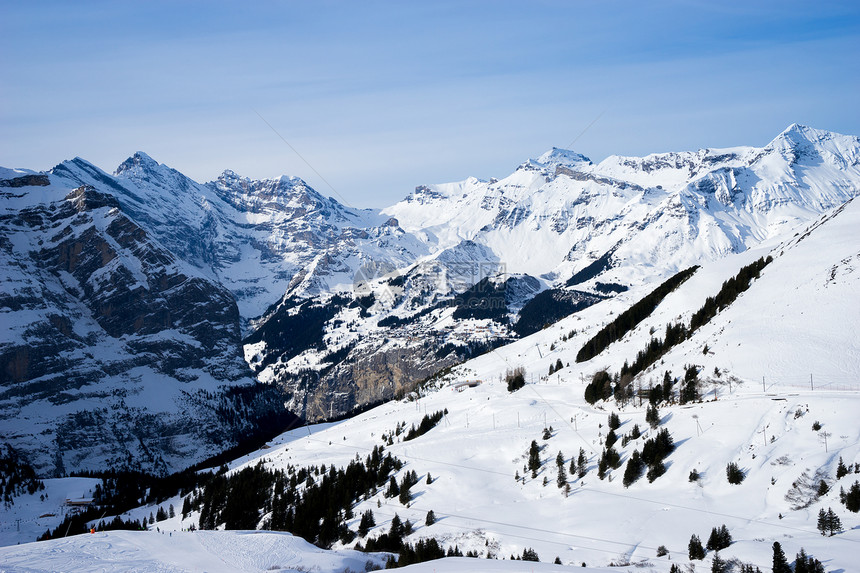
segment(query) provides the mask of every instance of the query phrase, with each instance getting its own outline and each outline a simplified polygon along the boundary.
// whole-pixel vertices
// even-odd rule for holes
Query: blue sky
[[[860,2],[738,2],[686,1],[622,2],[610,1],[468,2],[0,2],[0,166],[44,169],[78,155],[109,171],[138,149],[200,181],[210,181],[226,168],[254,178],[297,174],[323,193],[357,207],[383,206],[397,201],[419,184],[505,176],[523,161],[553,147],[570,146],[597,161],[611,154],[640,155],[655,152],[739,145],[764,145],[793,121],[848,134],[860,134]],[[301,158],[267,126],[268,122],[305,160]]]

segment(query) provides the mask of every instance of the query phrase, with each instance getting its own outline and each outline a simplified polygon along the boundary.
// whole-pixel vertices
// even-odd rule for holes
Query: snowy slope
[[[764,244],[758,249],[705,265],[657,308],[657,312],[626,337],[589,362],[574,363],[575,352],[593,332],[649,289],[633,290],[593,306],[542,331],[470,361],[428,386],[419,399],[388,403],[344,422],[290,432],[232,466],[236,469],[262,460],[271,467],[324,464],[346,465],[356,454],[364,456],[400,423],[417,424],[425,413],[448,409],[439,426],[411,442],[396,441],[386,450],[407,462],[402,471],[416,471],[420,480],[408,507],[379,493],[355,506],[356,517],[369,508],[378,522],[370,536],[386,531],[395,513],[417,525],[411,540],[432,536],[445,545],[503,558],[533,547],[544,562],[559,557],[564,564],[598,566],[631,562],[627,570],[667,571],[672,563],[687,564],[687,541],[696,533],[705,543],[711,528],[726,524],[735,542],[719,555],[769,568],[772,542],[779,541],[791,561],[801,547],[824,563],[828,571],[854,571],[860,539],[860,516],[846,511],[837,494],[860,477],[852,473],[837,482],[834,473],[840,456],[846,464],[860,463],[860,430],[856,415],[860,402],[860,361],[857,357],[860,281],[857,269],[860,206],[853,200],[783,240]],[[650,484],[644,476],[626,489],[621,482],[623,466],[601,481],[595,473],[609,411],[617,411],[622,421],[619,436],[637,424],[645,435],[625,445],[616,444],[624,463],[654,432],[645,421],[645,408],[635,401],[622,407],[613,402],[588,405],[583,398],[584,382],[600,367],[618,368],[668,322],[686,318],[742,266],[769,252],[774,258],[746,293],[688,340],[666,355],[655,371],[641,375],[642,387],[660,379],[664,370],[680,377],[686,364],[698,364],[705,402],[661,407],[662,427],[669,429],[677,449],[667,458],[667,473]],[[566,468],[582,447],[588,459],[588,473],[580,480],[568,474],[572,492],[566,497],[556,485],[555,455],[562,452]],[[842,520],[844,532],[824,538],[816,529],[817,511],[833,507]],[[515,366],[524,366],[530,383],[511,395],[500,376]],[[542,466],[536,480],[525,471],[526,453],[532,439],[542,445]],[[747,475],[742,485],[728,484],[725,472],[727,463],[736,462]],[[456,382],[479,379],[483,384],[458,393]],[[816,473],[829,483],[830,492],[818,498]],[[551,376],[545,373],[559,358],[567,366]],[[439,519],[425,527],[424,518],[431,508]],[[702,476],[697,483],[687,480],[693,468]],[[670,554],[658,558],[655,552],[664,544]],[[552,425],[552,436],[544,441],[541,431]],[[809,372],[818,380],[813,389],[807,384]],[[710,568],[712,551],[700,566]],[[795,487],[809,479],[811,488]],[[428,563],[415,570],[430,571]],[[797,498],[809,504],[798,508]]]
[[[397,230],[386,224],[388,219],[371,211],[349,208],[319,194],[299,178],[286,176],[270,180],[254,181],[227,170],[215,181],[201,185],[172,168],[158,163],[143,152],[138,152],[122,163],[111,176],[79,158],[61,163],[50,172],[52,176],[73,186],[89,184],[115,195],[126,211],[181,259],[200,269],[233,291],[245,322],[260,315],[286,292],[312,294],[351,286],[354,272],[366,258],[389,259],[401,265],[407,264],[426,251],[418,242],[397,236]],[[397,245],[397,250],[385,247],[392,239]]]
[[[36,392],[87,400],[89,411],[109,400],[114,411],[162,406],[161,385],[198,392],[223,382],[249,384],[251,379],[232,347],[219,346],[224,362],[209,370],[179,366],[211,351],[213,338],[200,335],[195,312],[224,315],[229,323],[236,305],[245,358],[257,378],[286,390],[288,407],[314,420],[408,392],[419,381],[510,336],[519,311],[542,289],[569,289],[559,295],[592,301],[615,297],[578,316],[587,323],[600,322],[681,268],[707,261],[731,274],[736,260],[748,260],[854,196],[860,188],[860,139],[793,124],[766,146],[656,154],[641,158],[611,157],[596,165],[576,152],[555,149],[524,163],[506,178],[420,187],[403,201],[380,212],[349,208],[321,195],[294,176],[256,182],[226,170],[215,182],[200,184],[138,152],[109,174],[77,157],[45,173],[3,169],[0,175],[4,228],[4,315],[9,326],[3,331],[4,373],[15,387],[4,387],[6,421],[38,414],[16,409]],[[117,330],[99,331],[126,310],[123,300],[167,276],[205,286],[211,309],[203,311],[192,295],[170,308],[170,317],[185,316],[186,331],[154,312],[164,329],[122,341]],[[67,219],[63,233],[108,233],[100,244],[115,257],[82,279],[71,280],[62,266],[66,250],[91,243],[69,240],[48,219],[36,230],[32,224],[84,185],[105,200],[85,227]],[[723,360],[720,354],[733,343],[715,336],[708,343],[714,355],[707,367],[734,368],[743,376],[796,376],[801,365],[778,366],[782,350],[770,350],[775,365],[764,373],[754,359]],[[817,276],[838,301],[854,292],[836,280],[853,269],[850,248],[837,259],[827,258],[834,281]],[[128,228],[128,246],[110,238],[111,209],[119,209]],[[46,274],[28,253],[43,249],[57,266]],[[133,404],[112,393],[128,379],[133,380]],[[85,388],[88,374],[110,379],[107,387]],[[30,439],[27,449],[39,449],[44,468],[51,448]],[[840,376],[850,370],[855,350],[850,344]],[[707,280],[694,278],[703,298],[711,291]],[[40,376],[22,376],[24,367],[39,364]],[[828,367],[822,360],[802,374],[804,378]],[[635,332],[630,338],[629,358],[642,342]],[[171,291],[154,299],[160,304],[177,302]],[[71,367],[73,383],[53,387]],[[147,263],[133,250],[145,248],[155,263]],[[57,411],[60,417],[75,414],[65,401]],[[25,433],[37,434],[46,427],[38,420]],[[830,331],[811,320],[826,341]],[[21,294],[31,306],[18,312]],[[810,298],[820,292],[797,285]],[[558,347],[570,347],[582,341],[577,337]],[[598,283],[617,288],[608,294]],[[96,418],[88,427],[106,426]],[[114,288],[120,274],[124,290]]]
[[[731,253],[739,253],[857,195],[860,178],[860,142],[857,137],[841,135],[794,124],[763,148],[712,149],[651,155],[642,158],[610,157],[596,165],[575,152],[555,149],[525,163],[507,178],[486,182],[471,178],[463,182],[419,187],[403,201],[382,211],[397,218],[403,228],[426,238],[430,244],[441,250],[465,239],[488,245],[509,270],[563,280],[615,246],[615,267],[627,267],[611,274],[638,282],[653,279],[653,273],[688,266],[700,260],[714,260]]]
[[[404,268],[391,259],[377,260],[352,294],[370,298],[335,309],[328,294],[317,297],[316,304],[332,308],[318,336],[327,343],[323,346],[285,344],[280,333],[301,314],[296,300],[286,297],[255,324],[259,328],[246,342],[246,356],[260,379],[284,384],[292,395],[290,406],[309,420],[324,419],[328,411],[340,415],[364,403],[391,397],[452,362],[441,358],[429,366],[411,358],[428,356],[428,349],[459,348],[463,359],[468,344],[494,343],[508,336],[526,302],[546,288],[562,289],[553,300],[571,298],[587,304],[630,286],[633,290],[620,300],[630,300],[681,269],[764,248],[860,193],[860,139],[793,124],[766,146],[658,154],[640,158],[611,157],[596,165],[576,152],[555,149],[526,162],[508,177],[486,181],[470,178],[460,182],[419,187],[404,200],[381,212],[395,219],[401,229],[424,244],[430,253]],[[462,308],[474,293],[467,291],[485,280],[497,285],[512,275],[531,285],[525,301],[511,306],[484,287],[485,307],[499,312],[475,312]],[[309,369],[319,372],[319,377],[299,377]],[[531,333],[538,325],[514,331]],[[614,291],[598,290],[608,284]],[[594,312],[603,314],[610,304]]]
[[[42,573],[61,571],[96,572],[100,571],[154,573],[206,572],[217,573],[280,571],[286,572],[313,571],[339,573],[346,570],[365,571],[367,562],[380,566],[384,561],[381,557],[353,551],[327,551],[319,549],[301,539],[285,533],[263,532],[175,532],[162,534],[151,532],[112,531],[10,547],[0,548],[0,561],[9,573]]]

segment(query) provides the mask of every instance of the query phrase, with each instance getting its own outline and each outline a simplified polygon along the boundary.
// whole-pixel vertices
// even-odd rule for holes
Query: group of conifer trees
[[[349,543],[355,536],[344,523],[353,517],[352,508],[356,500],[372,495],[388,481],[391,473],[402,468],[402,462],[384,451],[381,446],[376,446],[364,461],[354,458],[346,468],[320,467],[298,468],[289,465],[286,470],[271,470],[261,464],[250,466],[232,474],[217,475],[185,500],[183,507],[183,517],[195,510],[200,511],[200,529],[212,529],[223,524],[226,529],[256,529],[263,515],[271,514],[262,525],[265,529],[287,531],[311,541],[322,547],[330,547],[337,539]]]
[[[769,255],[741,268],[735,276],[725,281],[716,295],[708,298],[700,309],[693,313],[689,326],[681,322],[667,324],[663,338],[652,337],[644,349],[640,350],[631,364],[627,360],[615,376],[606,371],[597,372],[585,390],[585,399],[590,403],[609,398],[612,394],[613,382],[616,399],[626,399],[633,378],[657,361],[674,346],[690,337],[697,329],[706,324],[721,310],[727,307],[743,292],[748,289],[753,279],[758,277],[762,269],[773,260]],[[677,274],[619,316],[584,345],[577,355],[578,362],[587,360],[597,355],[609,345],[620,338],[650,314],[663,297],[692,274],[696,267]],[[682,403],[698,399],[694,384],[688,384],[692,366],[687,368],[685,374],[685,385],[681,390],[679,397]]]

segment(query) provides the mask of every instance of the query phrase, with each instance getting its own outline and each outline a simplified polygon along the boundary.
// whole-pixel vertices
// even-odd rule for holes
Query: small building
[[[86,508],[93,504],[93,498],[68,499],[68,497],[65,501],[65,505],[69,507],[73,507]]]
[[[473,388],[479,386],[483,382],[480,380],[468,380],[455,384],[453,387],[456,391],[461,392],[469,388]]]

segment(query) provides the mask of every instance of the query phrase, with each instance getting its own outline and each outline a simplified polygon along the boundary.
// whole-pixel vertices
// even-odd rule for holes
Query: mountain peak
[[[281,175],[273,178],[253,179],[239,174],[230,169],[225,169],[218,177],[216,181],[221,183],[225,183],[243,181],[249,184],[271,184],[278,185],[283,184],[291,186],[302,185],[307,186],[307,183],[298,176]]]
[[[542,163],[559,163],[563,162],[576,163],[591,163],[591,160],[587,157],[575,151],[561,148],[554,147],[541,155],[537,160]]]
[[[137,151],[130,157],[120,164],[115,171],[113,175],[119,175],[125,172],[138,168],[145,170],[152,170],[158,167],[160,164],[143,151]]]
[[[583,165],[589,165],[593,162],[587,157],[574,151],[561,148],[554,147],[535,159],[530,162],[545,167],[556,167],[560,165],[568,167],[575,167]]]
[[[818,129],[797,123],[793,123],[773,139],[771,145],[780,143],[792,147],[806,146],[808,145],[833,139],[837,134],[826,130]]]

